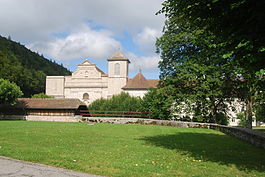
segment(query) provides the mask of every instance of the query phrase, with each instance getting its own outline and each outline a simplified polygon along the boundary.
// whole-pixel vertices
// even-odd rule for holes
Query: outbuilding
[[[87,106],[82,102],[78,99],[56,98],[20,98],[15,105],[11,106],[9,105],[0,105],[0,113],[2,118],[9,119],[13,119],[12,116],[16,119],[32,120],[36,120],[59,121],[72,121],[79,117],[80,113],[80,110],[87,110]]]

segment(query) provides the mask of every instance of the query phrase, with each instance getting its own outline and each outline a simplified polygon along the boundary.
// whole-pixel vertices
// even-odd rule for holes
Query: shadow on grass
[[[255,170],[261,172],[265,172],[265,153],[264,149],[258,148],[234,138],[226,135],[210,133],[195,133],[179,132],[181,133],[167,135],[151,136],[144,137],[139,140],[145,141],[148,145],[152,145],[169,149],[175,150],[179,153],[195,158],[196,160],[209,161],[218,163],[224,165],[235,165],[239,170],[246,171],[250,171]]]

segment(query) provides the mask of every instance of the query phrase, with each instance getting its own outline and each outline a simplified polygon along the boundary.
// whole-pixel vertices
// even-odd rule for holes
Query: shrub
[[[265,122],[265,105],[263,102],[262,104],[258,104],[255,108],[255,116],[257,121],[261,122]]]
[[[167,96],[166,92],[163,91],[165,90],[159,89],[150,89],[145,95],[143,98],[141,106],[141,110],[144,112],[150,112],[150,118],[168,120],[172,118],[171,112],[172,105],[173,102],[171,98]]]
[[[239,126],[246,127],[248,122],[244,112],[241,112],[236,114],[237,119],[241,120],[239,122]]]
[[[226,115],[223,113],[221,112],[217,114],[216,119],[216,123],[219,124],[224,125],[228,125],[228,119]]]
[[[131,96],[127,93],[122,92],[121,94],[115,95],[111,98],[107,99],[101,98],[91,103],[88,107],[89,110],[104,111],[130,111],[137,112],[141,110],[141,98]],[[111,113],[106,113],[109,114]],[[115,112],[114,114],[116,114]]]
[[[21,97],[23,95],[22,91],[21,91],[19,86],[18,86],[14,83],[7,80],[3,79],[0,78],[0,104],[14,104],[16,102],[17,98]]]
[[[184,116],[186,117],[181,118],[181,121],[190,122],[193,120],[188,116]]]
[[[32,98],[55,98],[53,96],[49,96],[43,93],[38,93],[40,94],[36,94],[32,95]]]

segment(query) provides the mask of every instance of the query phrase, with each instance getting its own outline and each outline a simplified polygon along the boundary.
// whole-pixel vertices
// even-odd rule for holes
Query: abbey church
[[[132,96],[136,96],[143,97],[149,88],[156,88],[159,81],[159,79],[146,79],[140,71],[134,78],[128,78],[128,72],[130,61],[121,52],[117,52],[115,55],[107,59],[108,63],[108,74],[106,74],[95,65],[86,60],[78,65],[77,71],[73,72],[71,76],[46,76],[46,94],[50,96],[54,96],[56,98],[77,98],[86,103],[89,104],[95,100],[101,98],[110,98],[114,95],[123,92],[127,92]]]

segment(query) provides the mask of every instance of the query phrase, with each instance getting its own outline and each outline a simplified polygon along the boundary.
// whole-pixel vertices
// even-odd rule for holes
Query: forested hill
[[[51,61],[36,53],[31,51],[24,46],[16,42],[10,40],[4,37],[0,36],[0,78],[8,79],[8,80],[16,83],[21,89],[24,94],[24,97],[30,97],[31,95],[45,91],[45,79],[46,75],[71,75],[70,71],[63,67],[63,66]]]

